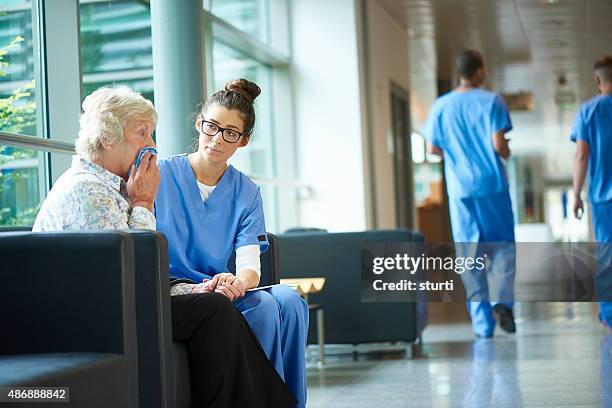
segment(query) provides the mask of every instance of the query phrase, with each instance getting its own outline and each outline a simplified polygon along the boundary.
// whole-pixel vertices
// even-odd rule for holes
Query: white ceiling
[[[605,54],[612,54],[612,0],[376,0],[404,26],[410,39],[411,75],[413,81],[421,75],[431,77],[431,70],[435,68],[437,79],[454,80],[454,58],[463,49],[478,49],[484,54],[489,74],[488,87],[500,92],[533,91],[536,109],[530,113],[512,113],[515,124],[514,146],[519,152],[543,154],[556,160],[568,161],[567,153],[574,148],[567,142],[569,129],[578,104],[559,108],[554,97],[561,92],[575,95],[577,104],[597,93],[592,78],[592,67],[594,60]],[[559,85],[559,77],[567,79],[565,84]]]

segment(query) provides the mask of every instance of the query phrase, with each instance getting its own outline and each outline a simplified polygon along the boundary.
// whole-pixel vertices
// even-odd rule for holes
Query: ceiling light
[[[551,5],[556,4],[560,1],[558,0],[539,0],[539,3],[545,5]]]

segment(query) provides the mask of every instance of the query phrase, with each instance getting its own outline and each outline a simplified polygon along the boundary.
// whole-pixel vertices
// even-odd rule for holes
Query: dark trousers
[[[243,316],[225,296],[213,292],[207,293],[172,296],[172,315],[173,339],[186,345],[188,355],[191,383],[192,407],[295,407],[296,401],[286,385],[271,364]]]

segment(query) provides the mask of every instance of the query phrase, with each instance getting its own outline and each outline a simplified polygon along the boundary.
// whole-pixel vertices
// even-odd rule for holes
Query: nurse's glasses
[[[246,132],[242,132],[242,133],[232,129],[223,128],[212,122],[200,119],[200,131],[205,134],[211,137],[215,136],[220,132],[221,132],[223,140],[229,143],[236,143]]]

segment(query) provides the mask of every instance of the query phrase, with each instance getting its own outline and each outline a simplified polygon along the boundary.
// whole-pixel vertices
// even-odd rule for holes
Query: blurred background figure
[[[605,56],[594,63],[594,79],[600,94],[585,102],[577,113],[571,135],[571,140],[576,143],[577,148],[574,169],[574,214],[576,218],[581,218],[584,209],[581,192],[588,171],[589,178],[589,191],[588,195],[591,206],[591,218],[596,241],[603,244],[599,249],[598,293],[605,299],[610,292],[610,282],[612,278],[612,270],[610,266],[609,246],[612,241],[612,164],[610,160],[612,156],[612,56]],[[612,302],[602,301],[600,305],[600,311],[599,318],[608,332],[612,333]]]
[[[502,159],[508,159],[510,151],[505,134],[513,129],[508,110],[501,96],[480,88],[486,78],[483,57],[479,52],[470,50],[460,53],[456,61],[457,72],[460,78],[460,84],[455,90],[439,98],[432,107],[425,130],[429,152],[444,157],[452,232],[455,243],[473,243],[514,242],[514,220],[506,172]],[[490,271],[467,271],[461,276],[466,289],[473,330],[477,337],[492,337],[495,326],[495,316],[504,330],[511,333],[516,332],[511,301],[514,282],[515,264],[513,255],[499,252],[491,258]],[[497,293],[489,293],[488,276],[496,281]],[[489,298],[495,300],[503,299],[504,302],[489,302]]]

